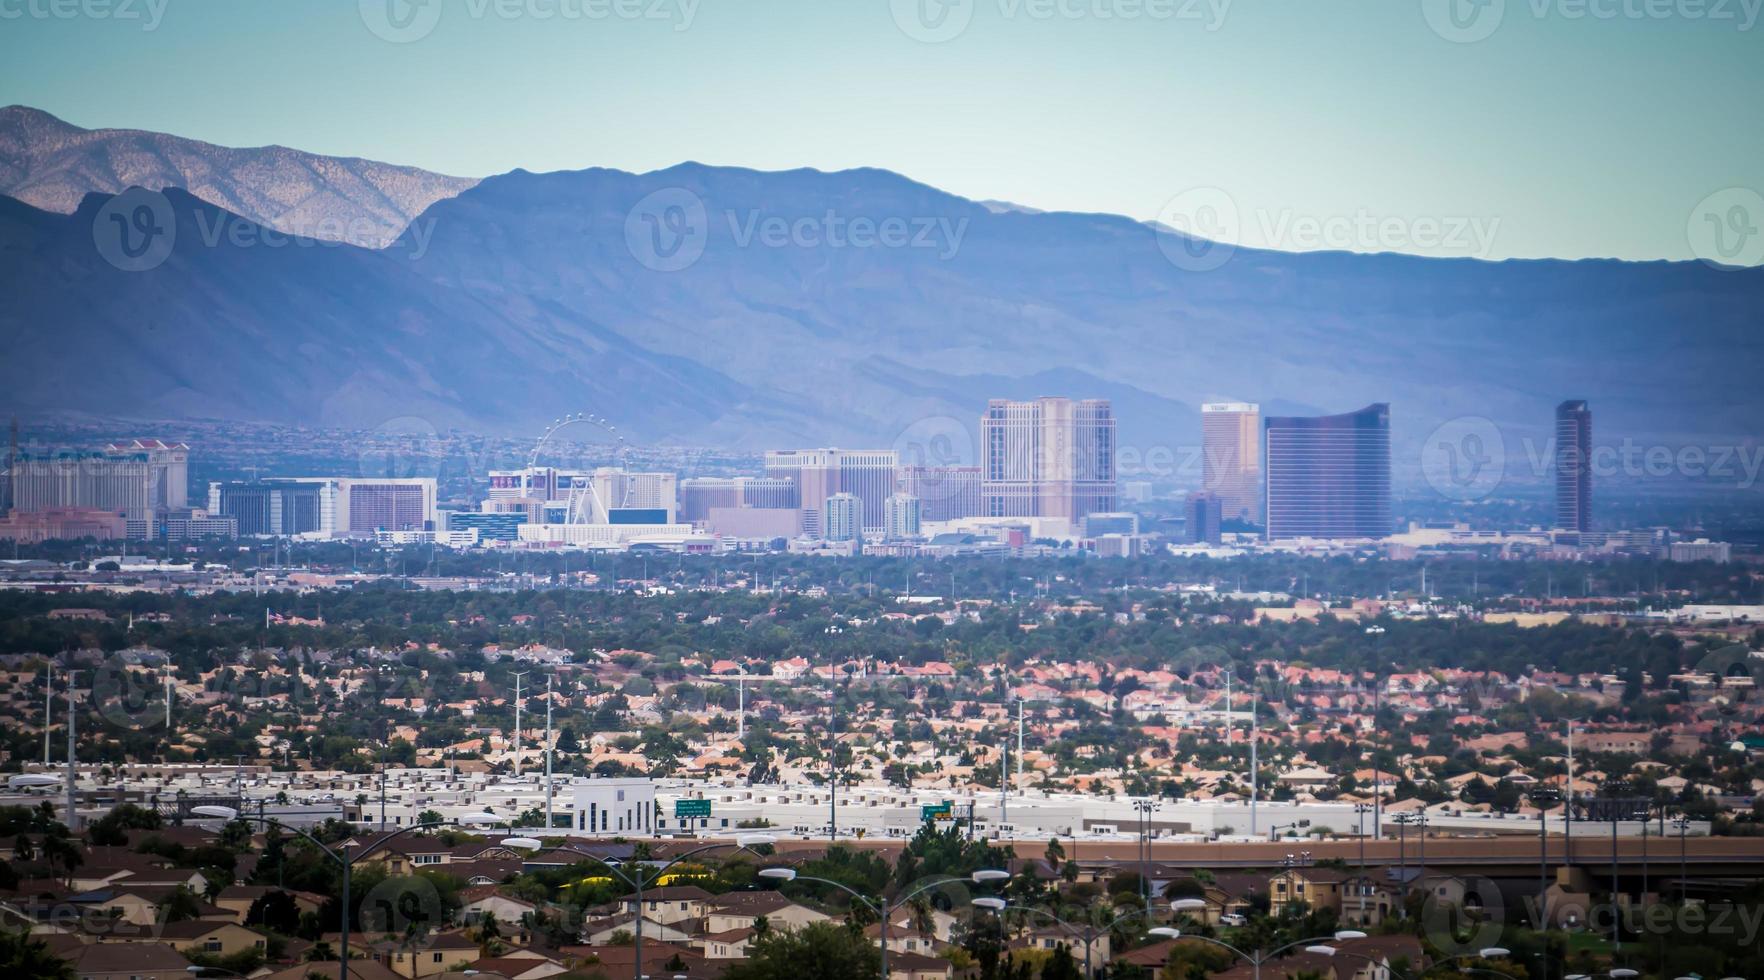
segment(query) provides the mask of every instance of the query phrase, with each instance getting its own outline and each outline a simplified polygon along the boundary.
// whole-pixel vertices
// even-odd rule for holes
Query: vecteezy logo
[[[1421,465],[1426,481],[1445,498],[1464,501],[1481,499],[1494,491],[1503,480],[1506,454],[1500,429],[1490,420],[1482,417],[1464,417],[1450,420],[1435,429],[1422,447]]]
[[[377,426],[368,437],[359,455],[359,474],[364,479],[398,479],[439,476],[443,446],[438,431],[428,420],[418,417],[407,416],[391,419]]]
[[[440,19],[442,0],[359,0],[359,11],[363,22],[374,35],[391,43],[408,43],[422,39],[432,32]]]
[[[893,445],[900,467],[937,468],[971,465],[975,462],[974,444],[967,425],[952,417],[938,416],[915,420],[896,437]],[[958,491],[954,475],[946,470],[934,472],[920,472],[914,486],[915,495],[925,502],[951,499]]]
[[[177,230],[175,215],[169,201],[161,192],[132,187],[108,201],[95,215],[92,231],[95,246],[100,256],[117,269],[128,272],[148,271],[162,264],[171,254],[175,245]]]
[[[364,935],[388,937],[404,949],[423,949],[432,944],[435,931],[444,924],[442,901],[435,886],[428,878],[420,876],[387,877],[374,886],[363,899],[359,911],[360,928]]]
[[[674,187],[655,191],[641,199],[626,215],[625,236],[629,252],[645,267],[658,272],[680,271],[693,265],[704,252],[708,238],[708,219],[704,202],[693,192],[684,188]]]
[[[1224,265],[1232,255],[1239,232],[1239,216],[1234,200],[1222,188],[1204,187],[1185,191],[1171,198],[1159,212],[1156,220],[1162,227],[1156,231],[1157,244],[1168,260],[1179,268],[1193,272],[1210,271]]]
[[[1433,876],[1425,872],[1413,885],[1426,889],[1420,915],[1424,935],[1432,945],[1448,956],[1474,954],[1482,950],[1500,945],[1505,902],[1498,888],[1487,878],[1474,875],[1459,877]]]
[[[1473,43],[1486,39],[1498,29],[1504,16],[1505,0],[1421,0],[1424,16],[1432,30],[1443,39],[1456,43]]]
[[[1703,199],[1692,212],[1687,228],[1687,234],[1693,254],[1706,263],[1719,268],[1741,268],[1764,264],[1764,233],[1760,227],[1764,220],[1764,196],[1749,188],[1733,187],[1716,192]]]
[[[926,43],[943,43],[958,37],[966,30],[973,16],[975,0],[889,0],[893,17],[900,30],[910,38]]]
[[[130,730],[141,730],[163,719],[162,702],[149,675],[134,671],[120,654],[111,654],[96,670],[93,677],[93,696],[102,717],[110,724]]]

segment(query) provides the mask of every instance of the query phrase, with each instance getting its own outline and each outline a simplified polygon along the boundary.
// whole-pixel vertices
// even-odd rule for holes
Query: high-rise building
[[[264,479],[253,481],[233,481],[210,483],[207,510],[212,514],[232,518],[237,522],[237,534],[244,536],[272,535],[279,536],[326,533],[325,512],[332,507],[332,501],[327,498],[334,492],[328,482],[286,479]]]
[[[828,523],[818,503],[840,493],[852,494],[861,502],[859,518],[861,528],[879,531],[885,523],[884,502],[896,489],[897,452],[890,450],[843,450],[833,449],[767,451],[764,458],[765,476],[791,480],[804,511],[804,524],[809,533],[823,533]]]
[[[1187,494],[1184,505],[1185,523],[1184,541],[1191,544],[1208,544],[1217,545],[1222,542],[1222,497],[1209,491]]]
[[[1592,417],[1587,402],[1582,399],[1561,402],[1556,411],[1556,527],[1582,533],[1591,529],[1591,485]]]
[[[1203,490],[1216,496],[1223,516],[1230,519],[1254,521],[1260,517],[1261,463],[1261,429],[1259,405],[1239,402],[1216,402],[1202,404],[1202,436]]]
[[[983,515],[982,494],[982,471],[980,466],[903,466],[898,470],[897,491],[920,499],[920,512],[923,521],[946,521]]]
[[[1392,531],[1390,480],[1389,405],[1378,403],[1352,413],[1319,417],[1270,417],[1264,421],[1263,470],[1266,479],[1265,536],[1270,540],[1304,537],[1331,538],[1388,536]]]
[[[860,523],[863,505],[861,499],[854,494],[841,492],[826,498],[822,511],[825,520],[823,538],[829,541],[861,541],[862,529]]]
[[[435,530],[438,518],[436,503],[437,487],[434,477],[405,478],[336,479],[335,529],[337,534],[349,536],[372,536],[379,531],[412,531]]]
[[[130,521],[148,521],[153,518],[156,480],[154,466],[147,453],[60,453],[52,455],[19,454],[11,467],[12,505],[15,512],[25,514],[67,509],[92,509],[119,515]]]
[[[1075,526],[1089,513],[1114,511],[1116,487],[1116,430],[1109,400],[1044,397],[1031,401],[991,400],[981,422],[983,462],[983,516],[1062,518]]]
[[[105,454],[118,458],[132,458],[145,455],[149,465],[149,480],[150,506],[157,511],[176,510],[188,508],[188,470],[189,446],[182,443],[167,443],[161,440],[149,438],[109,444],[105,449]]]
[[[921,502],[919,498],[908,494],[896,493],[885,500],[885,520],[884,537],[894,540],[917,537],[920,533],[921,521]]]

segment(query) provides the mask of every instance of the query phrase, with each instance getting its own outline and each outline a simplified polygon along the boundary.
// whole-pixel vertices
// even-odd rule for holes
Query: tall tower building
[[[1261,421],[1259,405],[1239,402],[1217,402],[1202,404],[1203,491],[1216,496],[1222,518],[1255,521],[1261,516]]]
[[[825,524],[824,539],[830,541],[861,541],[860,517],[862,510],[862,502],[855,494],[837,493],[826,499],[823,509]]]
[[[1592,418],[1587,402],[1582,399],[1561,402],[1556,411],[1556,527],[1582,533],[1591,529],[1591,440]]]
[[[1044,397],[1031,401],[991,400],[981,422],[983,450],[982,497],[985,516],[1058,518],[1076,525],[1089,513],[1114,511],[1116,490],[1116,428],[1109,400]]]
[[[897,540],[919,536],[921,525],[921,502],[919,498],[908,494],[896,493],[885,500],[886,524],[883,536],[890,540]]]
[[[1351,413],[1319,417],[1269,417],[1264,422],[1263,471],[1266,477],[1266,537],[1270,540],[1300,537],[1334,538],[1355,537],[1384,537],[1393,532],[1390,487],[1389,405],[1380,402]]]

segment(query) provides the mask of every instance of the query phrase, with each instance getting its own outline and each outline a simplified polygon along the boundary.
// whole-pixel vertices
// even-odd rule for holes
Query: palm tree
[[[76,975],[71,964],[51,953],[46,943],[23,933],[0,930],[0,975],[39,978],[46,980],[75,980]]]

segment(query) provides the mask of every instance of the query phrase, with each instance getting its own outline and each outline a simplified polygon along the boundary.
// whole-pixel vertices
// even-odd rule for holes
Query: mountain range
[[[396,223],[400,209],[356,193],[368,174],[404,173],[412,216],[384,247],[263,237],[258,223],[278,227],[259,190],[328,179],[328,160],[290,151],[233,151],[151,134],[129,134],[123,144],[201,147],[208,156],[267,153],[221,193],[215,180],[169,182],[155,206],[176,226],[175,245],[152,269],[127,272],[100,252],[127,169],[55,165],[54,195],[0,200],[0,329],[9,337],[3,407],[30,413],[78,411],[375,426],[399,423],[517,434],[576,410],[609,417],[634,440],[752,448],[792,445],[899,446],[911,456],[932,432],[968,460],[986,398],[1056,394],[1114,399],[1123,454],[1192,466],[1202,400],[1259,400],[1269,412],[1335,412],[1390,401],[1399,472],[1409,470],[1435,426],[1463,415],[1489,419],[1517,456],[1520,439],[1546,439],[1555,403],[1573,397],[1592,402],[1600,442],[1730,445],[1764,430],[1764,396],[1754,374],[1764,352],[1764,269],[1724,270],[1693,262],[1435,259],[1392,254],[1233,250],[1218,268],[1187,268],[1179,256],[1207,244],[1123,216],[1053,212],[968,200],[882,170],[764,172],[691,163],[643,174],[606,169],[497,175],[475,183],[358,160],[339,170],[339,186],[311,187],[330,214]],[[14,179],[18,161],[111,155],[9,109],[0,128],[0,180],[11,195],[51,185],[43,177]],[[184,159],[180,175],[223,170]]]
[[[116,194],[134,185],[156,191],[174,187],[266,227],[293,235],[380,247],[395,239],[428,205],[471,187],[477,181],[361,159],[323,156],[278,146],[236,149],[159,133],[121,129],[84,130],[41,110],[16,105],[0,108],[0,193],[48,211],[71,215],[88,193]]]

